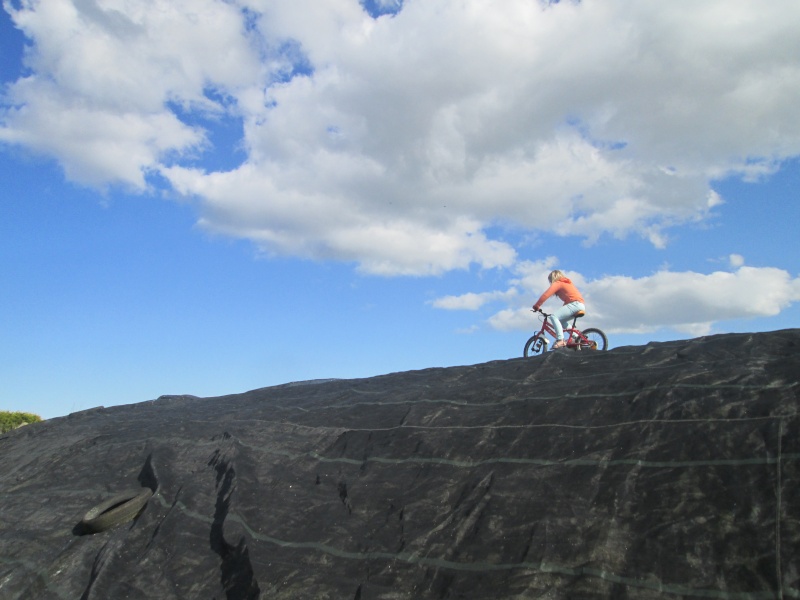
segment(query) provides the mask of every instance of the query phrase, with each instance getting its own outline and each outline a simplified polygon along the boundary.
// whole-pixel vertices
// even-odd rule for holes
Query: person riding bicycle
[[[563,306],[555,311],[549,318],[556,333],[556,341],[552,349],[566,347],[563,330],[568,324],[568,320],[572,318],[577,313],[585,310],[584,300],[580,293],[569,278],[567,278],[561,270],[554,270],[547,276],[551,286],[546,290],[532,307],[534,311],[539,311],[542,304],[554,294],[564,302]]]

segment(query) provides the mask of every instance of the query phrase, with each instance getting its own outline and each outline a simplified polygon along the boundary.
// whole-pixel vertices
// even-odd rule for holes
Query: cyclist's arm
[[[548,299],[554,294],[559,287],[558,281],[552,283],[548,289],[543,293],[537,301],[532,307],[534,311],[539,311],[541,306]]]

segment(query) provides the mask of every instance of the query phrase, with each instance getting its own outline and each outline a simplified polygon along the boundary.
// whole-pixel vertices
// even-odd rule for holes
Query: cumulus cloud
[[[146,176],[177,157],[203,150],[206,140],[204,130],[183,121],[178,113],[181,106],[203,113],[225,113],[225,104],[212,98],[211,90],[233,95],[258,80],[265,69],[246,34],[239,9],[230,4],[208,0],[147,1],[139,3],[56,0],[41,2],[24,0],[18,4],[4,1],[4,7],[33,44],[26,49],[25,60],[29,73],[8,87],[0,114],[0,141],[21,145],[57,158],[71,179],[97,186],[119,182],[140,189],[146,188]]]
[[[513,288],[504,292],[467,293],[460,295],[451,295],[439,298],[435,300],[431,303],[434,307],[449,310],[476,310],[488,303],[498,300],[509,300],[513,298],[517,295],[517,291]]]
[[[513,265],[517,255],[507,243],[486,233],[497,224],[586,238],[640,236],[661,247],[668,243],[670,227],[704,219],[721,200],[709,187],[713,179],[733,175],[753,179],[769,175],[786,159],[800,154],[800,128],[795,105],[800,93],[800,5],[794,0],[775,0],[766,5],[740,0],[650,2],[615,0],[588,2],[409,0],[147,0],[135,3],[118,0],[7,0],[4,6],[31,42],[26,52],[27,74],[8,87],[0,113],[0,140],[54,156],[73,180],[98,186],[120,183],[145,191],[162,180],[179,193],[195,198],[203,227],[252,240],[267,252],[351,261],[367,272],[382,274],[435,274],[476,264],[486,268]],[[203,158],[214,142],[210,132],[220,120],[241,125],[242,164],[224,169]]]
[[[775,316],[794,302],[800,301],[800,277],[793,277],[785,270],[767,267],[760,268],[744,266],[744,259],[739,255],[731,255],[736,270],[707,273],[660,271],[646,277],[608,276],[595,280],[587,280],[579,273],[567,273],[584,295],[592,323],[610,333],[646,333],[665,327],[693,335],[708,334],[715,323],[733,319]],[[455,310],[476,310],[488,302],[501,301],[507,305],[488,318],[489,325],[499,330],[530,330],[532,321],[530,306],[546,287],[547,275],[558,262],[551,257],[541,261],[523,262],[516,266],[517,276],[509,282],[508,290],[444,297],[433,302],[436,308]],[[543,308],[547,311],[561,305],[554,297]]]
[[[708,333],[713,323],[730,319],[773,316],[800,299],[800,278],[792,278],[788,272],[775,268],[759,268],[742,266],[732,272],[717,271],[707,274],[689,272],[679,273],[663,271],[644,278],[612,277],[588,283],[587,294],[591,293],[598,319],[602,320],[610,331],[646,332],[652,330],[655,323],[693,334]]]
[[[731,267],[738,268],[744,265],[744,257],[739,254],[731,254],[728,258]]]

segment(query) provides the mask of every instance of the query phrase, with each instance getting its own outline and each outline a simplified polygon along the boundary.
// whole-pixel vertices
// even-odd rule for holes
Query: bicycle
[[[584,350],[606,350],[608,346],[608,341],[604,332],[596,328],[588,328],[582,331],[576,327],[577,319],[585,315],[585,311],[580,311],[574,315],[572,326],[564,329],[564,338],[566,342],[566,348],[577,351]],[[541,310],[531,312],[540,312],[542,316],[542,328],[527,341],[524,348],[524,357],[539,355],[545,352],[549,344],[546,333],[555,338],[556,332],[548,319],[551,315]]]

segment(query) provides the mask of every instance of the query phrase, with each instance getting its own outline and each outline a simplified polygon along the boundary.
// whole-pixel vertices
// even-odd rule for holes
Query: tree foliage
[[[32,413],[18,412],[0,411],[0,433],[4,433],[22,425],[41,421],[42,420],[40,416]]]

